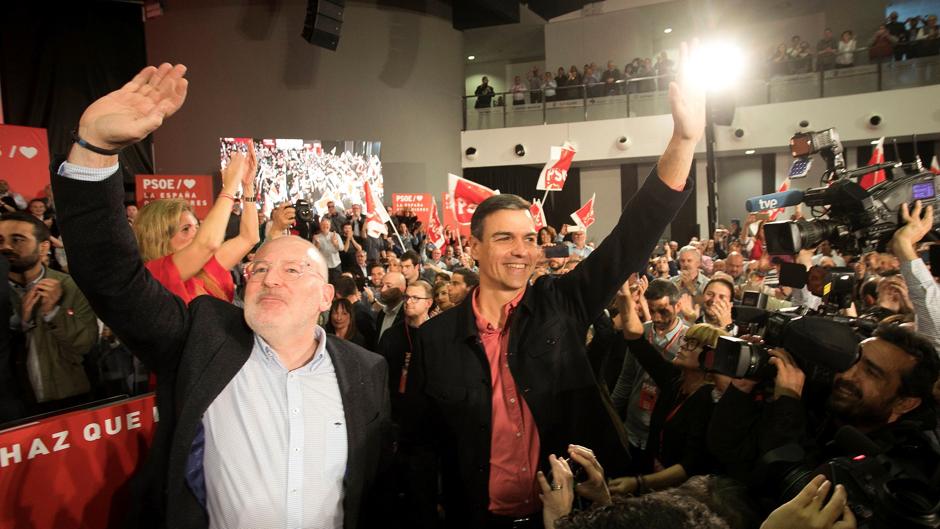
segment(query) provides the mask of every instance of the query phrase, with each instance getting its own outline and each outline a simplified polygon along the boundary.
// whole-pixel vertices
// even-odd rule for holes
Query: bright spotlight
[[[668,34],[672,33],[673,29],[670,27],[666,27],[663,32],[666,34]]]
[[[745,153],[746,155],[750,155],[755,154],[756,150],[752,149],[748,149],[750,150],[746,150]]]
[[[728,42],[717,41],[702,43],[691,55],[685,69],[685,74],[691,81],[704,85],[707,90],[713,92],[718,92],[735,85],[742,75],[745,65],[745,59],[743,51],[738,47]]]
[[[877,145],[880,141],[881,140],[873,140],[869,142],[871,143],[869,144],[873,145]]]
[[[473,61],[471,60],[475,60],[475,56],[473,55],[469,55],[467,58],[467,59]]]

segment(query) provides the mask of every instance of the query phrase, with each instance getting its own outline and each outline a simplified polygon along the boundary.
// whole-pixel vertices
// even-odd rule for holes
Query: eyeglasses
[[[244,275],[247,281],[252,282],[261,281],[272,268],[276,268],[280,275],[284,280],[289,282],[297,280],[305,274],[308,267],[313,266],[309,262],[297,260],[287,260],[274,263],[261,260],[257,260],[249,263],[244,270]]]
[[[410,302],[411,301],[428,300],[433,299],[429,297],[420,297],[416,296],[404,295],[402,299],[406,303]]]

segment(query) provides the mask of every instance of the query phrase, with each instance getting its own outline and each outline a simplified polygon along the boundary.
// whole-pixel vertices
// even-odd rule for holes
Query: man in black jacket
[[[480,284],[462,304],[431,319],[422,329],[408,382],[408,398],[414,398],[415,419],[405,425],[404,449],[438,454],[442,459],[445,509],[449,527],[537,527],[540,508],[537,468],[546,468],[548,454],[564,454],[571,443],[592,447],[607,469],[624,467],[627,452],[601,399],[584,347],[586,332],[630,274],[643,269],[659,237],[692,190],[688,176],[696,143],[704,132],[704,91],[681,78],[669,88],[675,132],[657,166],[625,209],[618,224],[600,246],[570,273],[559,277],[544,277],[527,286],[541,253],[527,201],[513,195],[497,195],[481,203],[471,219],[471,254],[479,263]],[[423,506],[427,525],[434,521],[430,505]]]
[[[146,68],[124,87],[97,100],[82,115],[71,152],[54,180],[60,224],[75,279],[99,316],[158,377],[157,397],[160,419],[148,459],[136,476],[130,526],[183,529],[215,527],[374,527],[365,517],[368,493],[376,476],[389,423],[386,363],[379,357],[347,342],[327,336],[316,323],[320,312],[330,307],[334,288],[326,282],[326,262],[309,241],[285,236],[264,245],[246,270],[245,310],[210,296],[198,296],[188,307],[146,273],[122,207],[123,189],[116,152],[146,137],[181,106],[186,94],[185,67],[166,65]]]

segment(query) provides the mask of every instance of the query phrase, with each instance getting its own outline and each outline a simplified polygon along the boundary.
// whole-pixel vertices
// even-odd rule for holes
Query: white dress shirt
[[[319,344],[311,363],[289,372],[274,352],[258,335],[248,361],[211,404],[203,417],[205,432],[204,468],[210,528],[342,529],[343,523],[343,481],[347,460],[347,435],[345,414],[334,367],[326,348],[326,332],[318,326],[315,333]]]

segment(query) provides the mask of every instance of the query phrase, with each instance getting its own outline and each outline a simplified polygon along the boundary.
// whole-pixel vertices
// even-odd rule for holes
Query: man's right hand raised
[[[118,149],[140,141],[161,126],[164,119],[174,114],[182,105],[187,94],[188,82],[184,77],[187,68],[183,65],[172,65],[165,63],[158,68],[151,66],[145,68],[123,87],[100,98],[87,108],[79,121],[78,134],[84,141],[99,148],[111,150]],[[96,166],[107,160],[109,165],[114,163],[113,157],[98,155],[76,145],[72,150],[69,157],[70,162],[84,165],[90,161]],[[106,159],[94,164],[93,158],[87,154]]]

